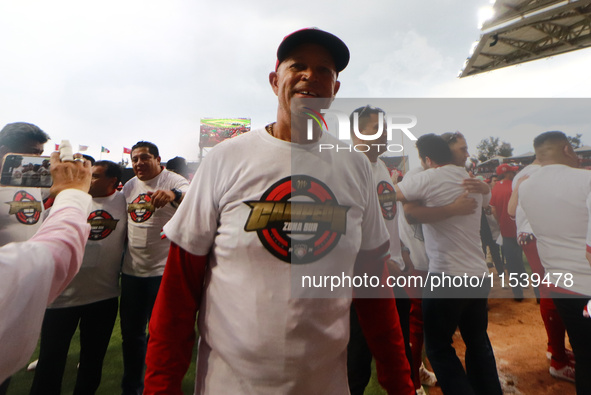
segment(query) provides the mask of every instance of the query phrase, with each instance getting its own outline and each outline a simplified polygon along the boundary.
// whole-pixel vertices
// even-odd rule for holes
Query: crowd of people
[[[225,140],[239,135],[247,132],[250,130],[250,126],[236,126],[232,127],[228,126],[217,126],[205,124],[202,123],[200,127],[200,147],[212,147]]]
[[[439,384],[444,394],[502,394],[493,348],[487,335],[490,281],[462,282],[467,276],[483,280],[489,276],[485,246],[489,246],[497,274],[523,279],[522,248],[533,271],[547,280],[539,286],[540,309],[548,336],[549,374],[575,383],[577,394],[591,394],[591,319],[584,315],[591,296],[591,240],[587,240],[591,194],[591,173],[577,168],[577,157],[564,133],[544,132],[534,139],[537,162],[518,173],[516,168],[504,164],[495,169],[500,180],[493,186],[469,174],[464,165],[469,156],[466,138],[460,132],[422,135],[416,143],[422,165],[401,177],[390,176],[375,147],[365,152],[314,150],[323,144],[343,144],[312,123],[311,137],[306,118],[294,110],[309,98],[333,99],[340,87],[338,76],[349,63],[349,49],[338,37],[313,27],[289,34],[279,45],[275,69],[268,78],[278,101],[276,122],[224,141],[209,152],[191,181],[163,167],[157,145],[141,140],[130,149],[134,177],[118,191],[122,168],[110,161],[88,162],[78,154],[70,158],[52,154],[50,170],[53,176],[52,199],[43,204],[42,189],[22,183],[0,187],[0,195],[7,203],[0,213],[0,315],[0,395],[9,391],[10,376],[24,365],[41,337],[31,394],[60,394],[66,358],[73,333],[79,326],[81,347],[75,394],[95,394],[100,384],[104,357],[119,309],[124,367],[121,388],[123,394],[181,394],[181,383],[191,360],[198,322],[199,332],[195,394],[364,394],[374,359],[379,383],[391,394],[424,394],[423,385]],[[20,122],[6,125],[0,132],[0,154],[40,154],[49,137],[36,125]],[[311,273],[325,277],[338,272],[344,276],[377,278],[378,284],[343,287],[336,298],[304,289],[300,280]],[[359,131],[351,134],[354,145],[381,129],[380,109],[369,105],[355,110]],[[421,278],[421,285],[450,282],[448,286],[391,287],[390,278]],[[458,327],[466,346],[465,369],[451,344]],[[499,225],[502,259],[486,215]],[[522,282],[511,287],[516,302],[523,300]],[[433,372],[423,366],[423,346]],[[564,346],[566,330],[573,351]],[[25,257],[29,265],[17,265]]]

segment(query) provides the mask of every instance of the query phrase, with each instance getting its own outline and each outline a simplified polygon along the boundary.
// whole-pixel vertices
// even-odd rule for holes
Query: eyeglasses
[[[457,131],[455,132],[450,132],[444,133],[440,136],[449,144],[454,142],[459,138],[465,139],[462,133],[461,133]]]

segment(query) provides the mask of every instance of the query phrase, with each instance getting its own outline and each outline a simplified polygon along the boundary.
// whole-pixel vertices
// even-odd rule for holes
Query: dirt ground
[[[549,373],[549,362],[546,358],[546,349],[547,337],[540,314],[539,307],[531,289],[526,292],[526,299],[521,302],[514,301],[510,290],[494,289],[490,293],[489,306],[489,320],[488,333],[493,347],[499,373],[505,394],[528,395],[572,395],[576,393],[574,384],[566,381],[553,378]],[[454,346],[459,356],[463,360],[465,348],[458,330],[454,338]],[[442,393],[438,386],[429,389],[429,395],[438,395]]]

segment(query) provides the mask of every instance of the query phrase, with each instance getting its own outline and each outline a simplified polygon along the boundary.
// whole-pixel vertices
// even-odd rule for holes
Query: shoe
[[[575,381],[575,369],[571,366],[566,364],[563,368],[559,369],[553,368],[555,367],[550,367],[549,370],[550,375],[556,378],[572,382],[574,383]]]
[[[32,362],[28,365],[26,370],[29,371],[33,371],[35,370],[38,363],[38,360],[36,360]]]
[[[420,388],[416,390],[416,395],[426,395],[426,393],[422,386]]]
[[[437,381],[437,379],[434,373],[426,369],[426,367],[422,363],[419,369],[419,376],[421,384],[424,385],[431,387],[436,385]]]

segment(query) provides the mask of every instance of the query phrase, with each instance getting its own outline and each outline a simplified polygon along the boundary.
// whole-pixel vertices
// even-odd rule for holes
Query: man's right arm
[[[192,255],[172,242],[158,295],[153,310],[149,327],[150,334],[146,358],[146,369],[144,394],[152,395],[159,394],[182,394],[181,386],[182,380],[190,364],[195,337],[195,320],[200,305],[207,262],[207,256]]]

